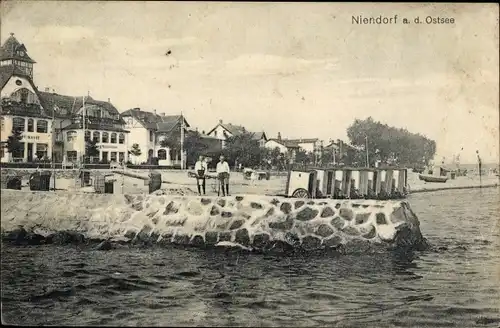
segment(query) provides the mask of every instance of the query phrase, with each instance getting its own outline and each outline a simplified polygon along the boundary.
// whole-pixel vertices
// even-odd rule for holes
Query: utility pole
[[[83,109],[82,107],[83,112],[82,116],[83,116],[82,124],[83,132],[83,139],[82,158],[82,169],[84,169],[85,161],[86,139],[85,141],[85,130],[86,126],[85,123],[86,118],[85,104],[85,97],[82,97],[83,101]]]
[[[184,118],[182,112],[181,113],[181,169],[184,170],[185,168],[185,163],[184,148],[185,130],[184,122]]]
[[[478,162],[479,175],[480,181],[480,188],[482,188],[482,165],[481,158],[480,158],[478,150],[476,150],[476,151]]]
[[[52,111],[52,127],[51,125],[52,131],[52,140],[51,151],[52,167],[53,183],[54,193],[56,190],[56,184],[55,165],[54,151],[55,143],[55,108],[53,108]]]

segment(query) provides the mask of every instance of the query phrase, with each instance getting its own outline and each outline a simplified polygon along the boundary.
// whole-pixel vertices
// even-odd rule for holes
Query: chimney
[[[164,118],[165,116],[165,112],[162,112],[161,114]]]
[[[281,140],[281,136],[280,132],[278,132],[277,139],[280,140]]]
[[[135,110],[140,111],[140,109],[141,108],[137,107],[132,110]]]
[[[54,88],[53,90],[52,88],[52,92],[55,93],[56,93]]]
[[[205,130],[202,130],[202,134],[205,135]]]
[[[153,111],[155,115],[157,114],[156,111],[156,109],[153,110]]]
[[[219,124],[223,124],[223,120],[221,118],[219,121]]]
[[[110,98],[108,96],[108,103],[110,103]]]

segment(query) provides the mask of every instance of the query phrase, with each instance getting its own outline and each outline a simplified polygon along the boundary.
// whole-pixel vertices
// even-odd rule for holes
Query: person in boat
[[[197,185],[198,192],[200,196],[202,195],[201,191],[203,191],[203,195],[205,195],[206,189],[206,178],[205,174],[208,170],[207,162],[205,161],[204,157],[200,155],[198,160],[195,164],[195,171],[196,175]]]
[[[225,196],[229,196],[229,181],[230,171],[229,166],[225,159],[223,155],[220,155],[220,160],[217,164],[216,168],[216,172],[218,177],[220,186],[219,190],[222,190],[222,195]]]

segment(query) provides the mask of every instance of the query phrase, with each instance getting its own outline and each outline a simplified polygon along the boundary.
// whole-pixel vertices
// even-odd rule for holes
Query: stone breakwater
[[[1,190],[1,228],[4,233],[16,230],[21,225],[27,230],[44,236],[63,231],[79,232],[87,239],[107,239],[146,243],[175,244],[205,246],[233,243],[255,250],[290,249],[318,250],[323,249],[341,249],[346,252],[353,251],[364,251],[374,248],[392,248],[401,246],[424,247],[426,243],[420,232],[418,219],[406,201],[342,200],[302,200],[263,196],[203,197],[164,195],[131,195],[62,193]]]

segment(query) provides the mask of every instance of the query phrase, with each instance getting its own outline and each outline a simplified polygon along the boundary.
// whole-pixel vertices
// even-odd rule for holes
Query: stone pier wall
[[[376,247],[388,248],[402,246],[418,246],[424,242],[419,227],[419,222],[408,203],[403,201],[345,200],[300,200],[265,196],[199,197],[195,196],[90,194],[1,190],[2,232],[11,231],[22,224],[26,229],[35,229],[40,234],[47,234],[59,231],[74,231],[82,233],[87,238],[104,239],[108,238],[155,243],[170,243],[206,246],[224,242],[230,242],[254,249],[268,249],[279,246],[312,250],[329,248],[360,249]]]

